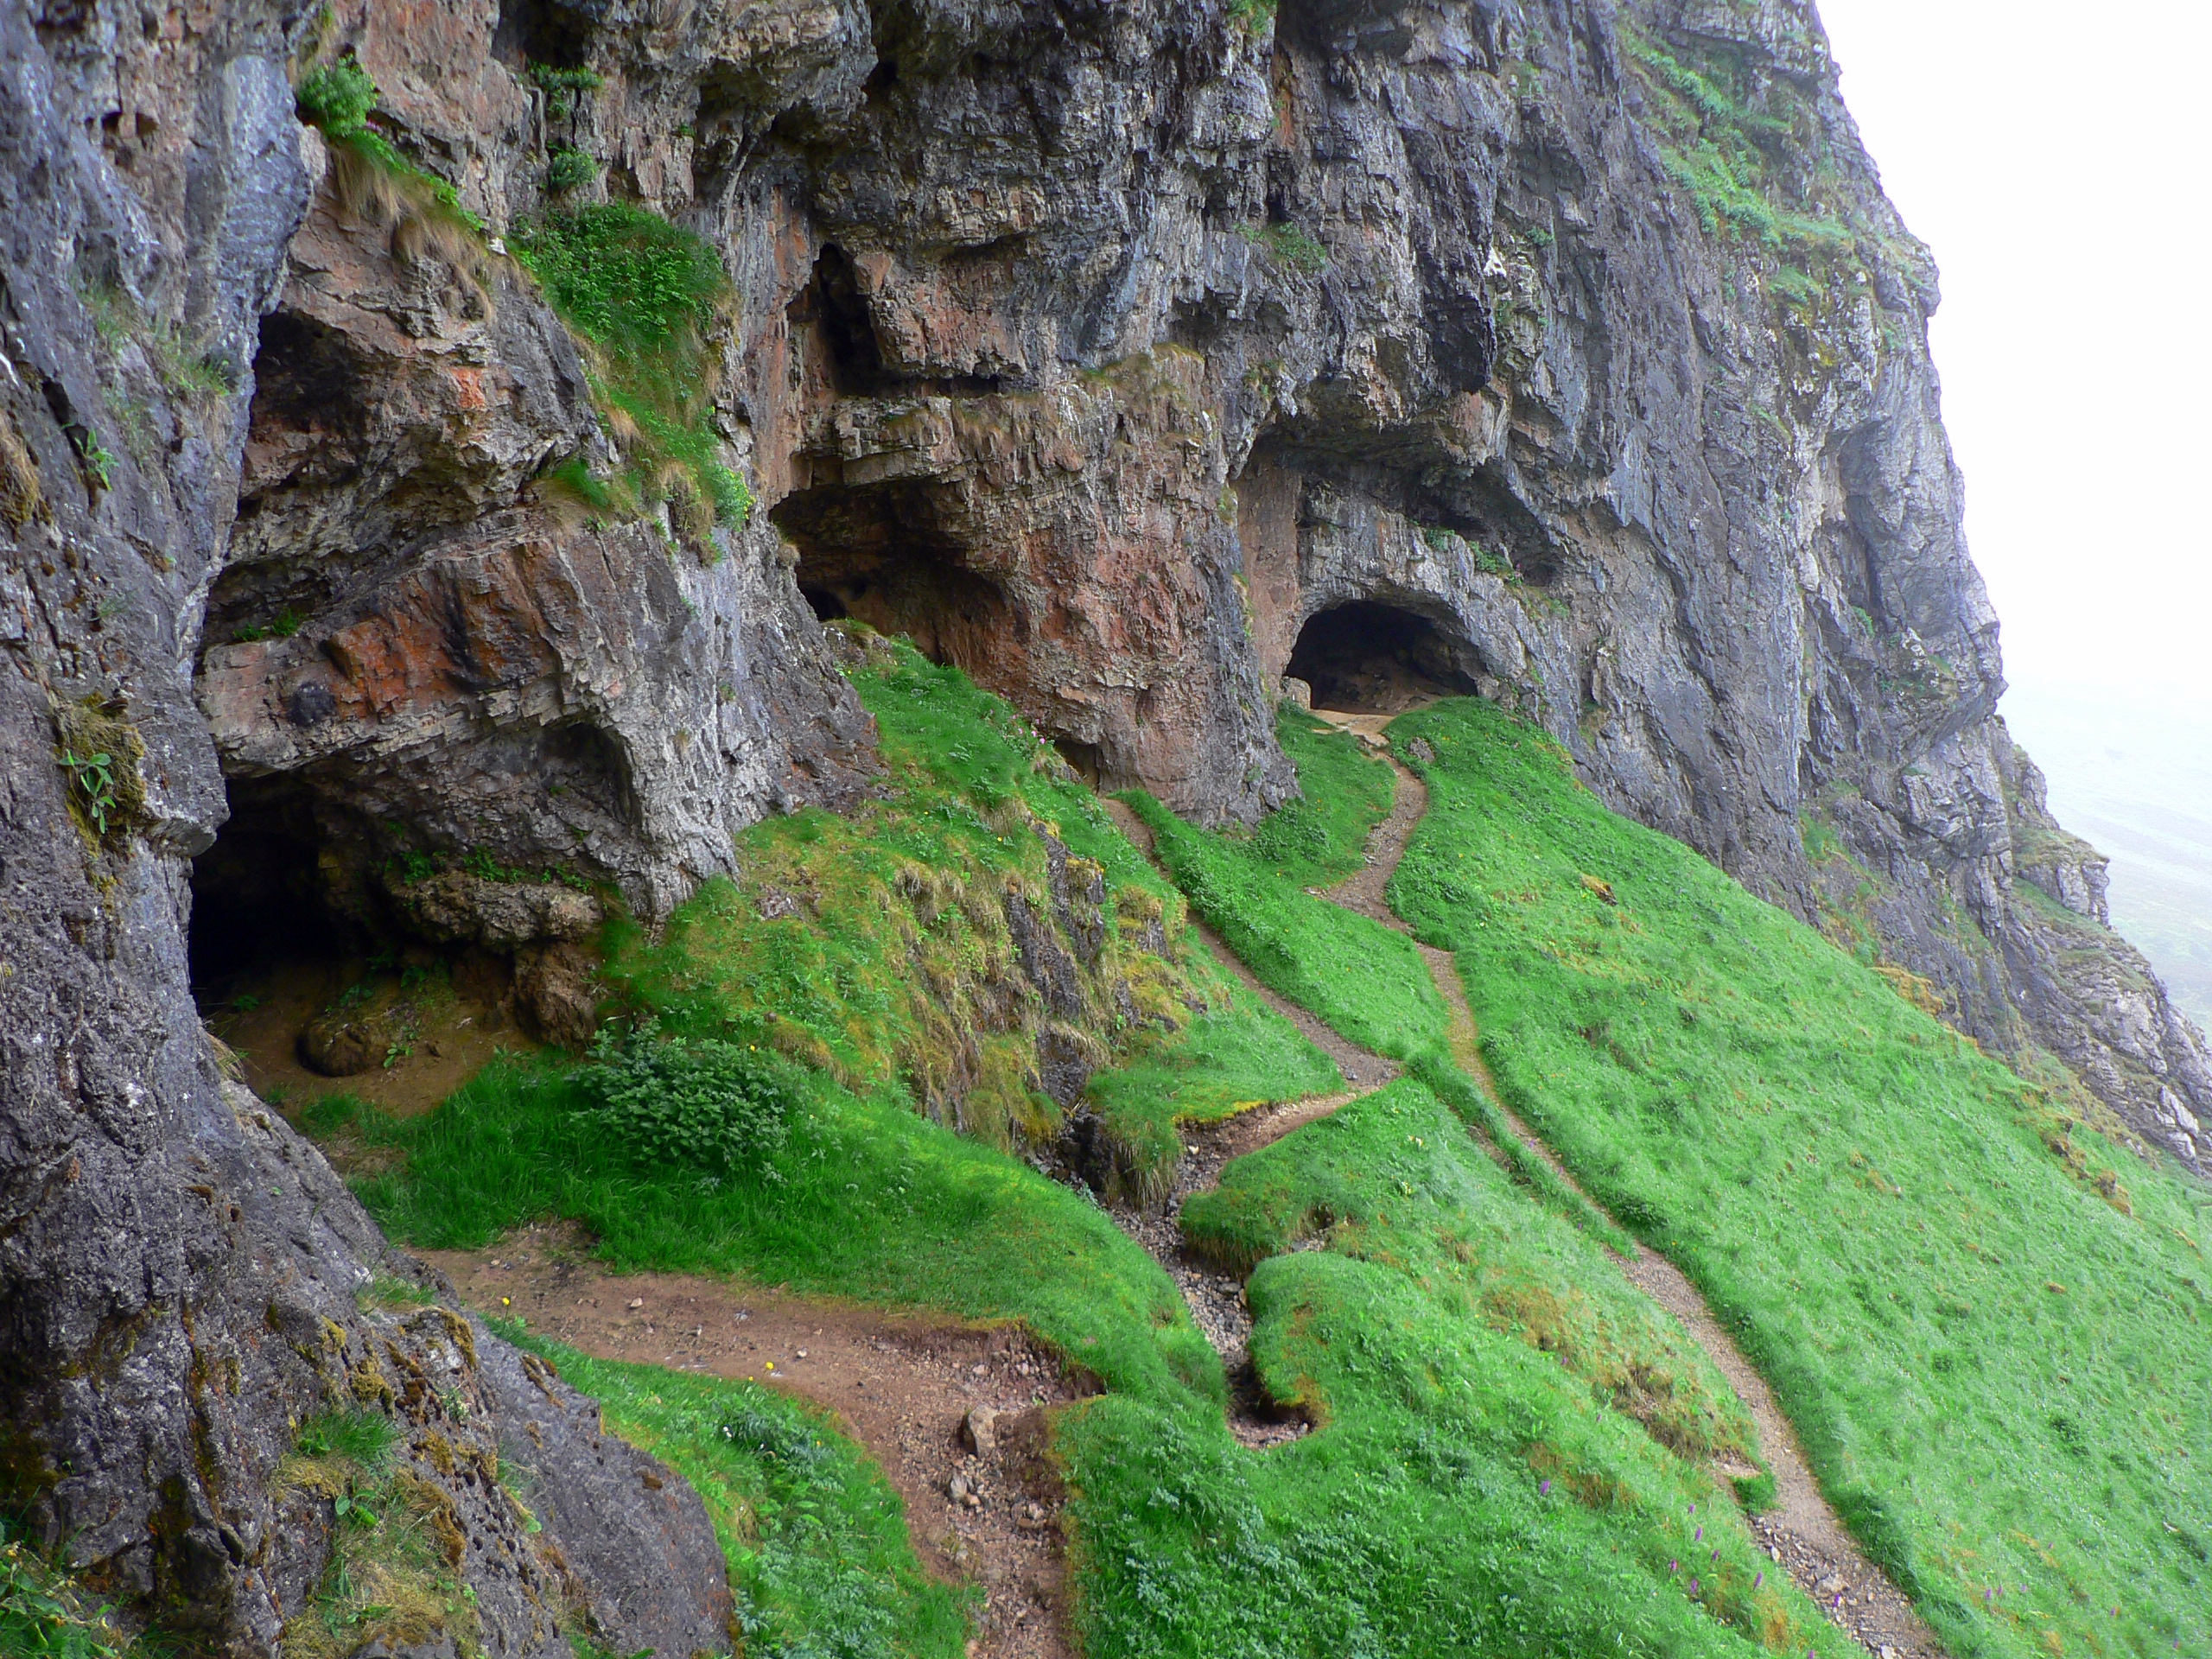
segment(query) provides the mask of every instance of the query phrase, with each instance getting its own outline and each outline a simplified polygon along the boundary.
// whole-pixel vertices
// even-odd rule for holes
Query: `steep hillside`
[[[609,1257],[1027,1326],[1057,1389],[1023,1434],[1030,1536],[1065,1541],[1073,1611],[977,1638],[1116,1651],[1720,1650],[1843,1641],[1734,1504],[1763,1491],[1726,1372],[1615,1271],[1674,1257],[1766,1371],[1836,1510],[1953,1647],[2190,1642],[2200,1432],[2185,1349],[2212,1058],[2105,912],[2099,856],[2058,823],[1999,721],[1997,627],[1965,549],[1925,337],[1935,274],[1878,189],[1808,0],[466,0],[428,8],[351,0],[0,1],[0,1421],[1,1617],[58,1636],[96,1601],[187,1653],[567,1652],[955,1640],[957,1554],[906,1554],[866,1461],[738,1391],[665,1394],[603,1358],[574,1362],[651,1457],[383,1235],[497,1247],[489,1229],[559,1214]],[[1392,893],[1319,890],[1397,848],[1421,789],[1281,704],[1392,715],[1435,798]],[[1965,1231],[1870,1268],[1840,1180],[1878,1205],[1958,1198]],[[1597,918],[1676,1022],[1560,976]],[[1680,879],[1554,892],[1535,876],[1587,848]],[[1744,1206],[1762,1179],[1798,1229],[1791,1256]]]

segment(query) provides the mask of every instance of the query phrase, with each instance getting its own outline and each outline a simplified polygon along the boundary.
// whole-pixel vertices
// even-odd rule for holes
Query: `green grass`
[[[1254,1259],[1255,1357],[1267,1386],[1325,1425],[1294,1446],[1254,1454],[1227,1433],[1223,1371],[1164,1272],[1092,1202],[986,1141],[925,1118],[891,1052],[918,944],[961,908],[946,874],[990,891],[1037,877],[1030,821],[1045,817],[1105,887],[1104,909],[1173,921],[1179,902],[1020,723],[956,676],[894,651],[855,677],[884,730],[889,797],[849,821],[812,814],[748,831],[746,879],[657,945],[624,944],[614,969],[632,996],[695,1036],[820,1030],[826,1063],[809,1073],[785,1141],[760,1167],[712,1175],[619,1157],[593,1141],[577,1068],[559,1061],[500,1062],[427,1117],[397,1122],[351,1103],[315,1115],[372,1154],[401,1156],[356,1187],[393,1237],[423,1247],[483,1247],[512,1224],[555,1215],[582,1223],[613,1267],[725,1273],[804,1291],[984,1319],[1018,1319],[1109,1391],[1058,1414],[1054,1450],[1070,1484],[1079,1618],[1092,1657],[1546,1653],[1710,1656],[1844,1649],[1803,1600],[1764,1572],[1724,1491],[1670,1446],[1741,1446],[1741,1417],[1668,1323],[1625,1292],[1595,1249],[1544,1213],[1472,1143],[1452,1105],[1411,1081],[1234,1166],[1216,1217],[1195,1205],[1192,1223]],[[1175,1032],[1135,1039],[1092,1092],[1102,1114],[1154,1130],[1329,1084],[1332,1071],[1285,1026],[1230,998]],[[1302,829],[1194,840],[1189,862],[1228,868],[1300,925],[1338,912],[1294,885],[1352,867],[1366,830],[1389,805],[1373,762],[1304,729],[1291,739],[1306,775],[1338,763],[1364,789],[1355,804],[1321,796]],[[613,1419],[714,1491],[714,1406],[663,1374],[583,1371],[570,1376],[613,1399]],[[1339,1014],[1380,985],[1361,1028],[1435,1062],[1443,1014],[1388,971],[1332,983]],[[887,1539],[818,1579],[828,1599],[869,1594],[897,1556]],[[765,870],[810,895],[799,912],[764,919]],[[829,1615],[793,1599],[779,1631],[804,1643]],[[1325,1208],[1332,1224],[1325,1249],[1279,1253]],[[749,1465],[725,1477],[741,1497],[765,1474]]]
[[[569,1383],[601,1401],[608,1428],[674,1467],[702,1497],[727,1559],[748,1659],[961,1659],[969,1630],[963,1594],[925,1576],[914,1556],[899,1497],[863,1450],[840,1434],[828,1414],[753,1383],[682,1375],[655,1367],[596,1359],[528,1333],[517,1323],[493,1321],[502,1335],[550,1362]]]
[[[589,501],[601,493],[631,511],[665,503],[674,523],[711,559],[713,524],[741,529],[753,505],[748,486],[725,462],[711,420],[715,374],[708,343],[729,296],[729,283],[718,253],[701,238],[634,205],[608,201],[518,223],[511,239],[517,256],[537,279],[550,306],[586,346],[594,396],[613,416],[627,467],[621,480],[578,479],[556,470],[556,481]],[[557,190],[589,181],[589,159],[570,149],[553,156]]]
[[[1411,941],[1371,919],[1309,894],[1277,874],[1264,855],[1262,837],[1243,838],[1193,830],[1143,791],[1131,791],[1121,797],[1154,832],[1155,855],[1175,878],[1191,904],[1265,985],[1319,1016],[1347,1039],[1378,1052],[1402,1058],[1441,1046],[1447,1016],[1442,999]]]
[[[1421,1085],[1403,1081],[1231,1166],[1223,1192],[1185,1209],[1193,1234],[1264,1258],[1249,1281],[1255,1361],[1268,1390],[1323,1425],[1306,1439],[1259,1457],[1240,1452],[1193,1418],[1112,1395],[1062,1426],[1084,1566],[1084,1630],[1092,1655],[1848,1654],[1847,1642],[1763,1560],[1733,1505],[1700,1467],[1662,1446],[1657,1432],[1714,1435],[1735,1445],[1749,1427],[1680,1333],[1669,1332],[1573,1231],[1538,1217]],[[1649,1433],[1628,1410],[1637,1377],[1673,1391]],[[1281,1253],[1327,1214],[1326,1249]]]
[[[1268,1147],[1230,1164],[1217,1190],[1188,1200],[1181,1217],[1185,1236],[1207,1255],[1246,1268],[1319,1236],[1336,1253],[1396,1268],[1444,1308],[1522,1338],[1644,1424],[1656,1440],[1700,1461],[1719,1455],[1756,1460],[1757,1433],[1740,1401],[1686,1334],[1565,1222],[1534,1214],[1446,1103],[1419,1082],[1405,1078]]]
[[[1016,1318],[1109,1384],[1154,1396],[1223,1397],[1218,1365],[1164,1273],[1095,1205],[1009,1156],[928,1122],[893,1088],[861,1097],[817,1074],[815,1095],[795,1116],[789,1141],[755,1173],[724,1179],[687,1170],[638,1168],[579,1142],[576,1114],[585,1100],[570,1067],[509,1061],[493,1065],[428,1117],[394,1122],[365,1111],[353,1125],[365,1144],[404,1151],[404,1170],[357,1182],[356,1190],[392,1237],[425,1248],[481,1249],[508,1228],[543,1216],[570,1217],[600,1236],[603,1257],[619,1269],[721,1272],[800,1290],[987,1319]]]
[[[1356,738],[1286,702],[1278,712],[1277,736],[1298,774],[1301,794],[1270,814],[1239,844],[1251,860],[1300,887],[1331,886],[1362,868],[1367,837],[1389,815],[1395,801],[1395,779],[1387,765],[1364,752]]]
[[[1164,1273],[1084,1198],[918,1117],[895,1096],[861,1101],[828,1084],[767,1179],[720,1181],[606,1169],[573,1137],[563,1074],[512,1063],[481,1077],[427,1120],[368,1122],[372,1138],[407,1150],[405,1169],[359,1187],[392,1236],[424,1247],[478,1247],[527,1217],[569,1215],[599,1232],[615,1267],[735,1273],[803,1290],[1022,1321],[1112,1390],[1061,1419],[1058,1448],[1076,1496],[1083,1615],[1093,1656],[1466,1652],[1468,1631],[1519,1632],[1520,1650],[1638,1654],[1750,1654],[1740,1631],[1764,1624],[1840,1655],[1789,1592],[1750,1587],[1759,1566],[1714,1483],[1655,1440],[1599,1388],[1608,1342],[1639,1351],[1649,1337],[1592,1291],[1593,1255],[1524,1204],[1431,1097],[1416,1096],[1433,1164],[1377,1163],[1377,1182],[1420,1175],[1427,1198],[1347,1230],[1337,1254],[1273,1258],[1254,1281],[1263,1371],[1271,1387],[1326,1418],[1329,1431],[1264,1458],[1237,1448],[1224,1427],[1222,1374]],[[1469,1265],[1440,1241],[1415,1262],[1394,1258],[1441,1224],[1480,1255]],[[1580,1374],[1541,1345],[1563,1332],[1590,1350]],[[1675,1560],[1694,1560],[1709,1613],[1694,1606]],[[1556,1265],[1580,1249],[1582,1283],[1560,1290]],[[646,1421],[645,1442],[687,1465]]]
[[[1431,810],[1391,887],[1392,903],[1428,939],[1454,950],[1500,1088],[1598,1197],[1688,1273],[1775,1388],[1831,1500],[1959,1655],[2204,1652],[2211,1646],[2212,1338],[2202,1193],[2167,1173],[2129,1162],[1812,930],[1751,897],[1686,848],[1609,813],[1580,785],[1557,746],[1487,705],[1460,700],[1400,719],[1393,737],[1428,741]],[[1583,877],[1608,882],[1618,905],[1605,905]]]
[[[1202,1016],[1180,1031],[1142,1046],[1122,1065],[1094,1076],[1085,1091],[1085,1102],[1098,1114],[1126,1169],[1167,1173],[1181,1155],[1177,1125],[1217,1122],[1250,1108],[1342,1090],[1344,1079],[1335,1064],[1290,1024],[1232,986],[1220,1012]]]

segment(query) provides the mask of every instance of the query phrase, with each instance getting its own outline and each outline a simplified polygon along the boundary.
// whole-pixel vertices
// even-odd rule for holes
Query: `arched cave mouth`
[[[512,965],[478,948],[438,950],[413,935],[379,893],[369,845],[336,838],[302,779],[231,779],[231,815],[213,845],[193,861],[188,953],[192,988],[204,1023],[236,1056],[246,1083],[271,1104],[291,1108],[341,1090],[401,1113],[429,1109],[493,1057],[499,1046],[518,1046]]]
[[[1315,614],[1302,627],[1285,671],[1308,683],[1315,707],[1346,713],[1397,713],[1439,697],[1477,693],[1473,649],[1454,641],[1428,617],[1383,603],[1360,600],[1335,607]]]

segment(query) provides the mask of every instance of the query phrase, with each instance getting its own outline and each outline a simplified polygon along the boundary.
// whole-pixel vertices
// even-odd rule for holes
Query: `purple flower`
[[[1694,1541],[1702,1541],[1702,1527],[1700,1526],[1695,1529],[1694,1535]]]
[[[1670,1558],[1669,1567],[1670,1573],[1678,1572],[1679,1568],[1678,1560]]]
[[[1689,1585],[1689,1592],[1694,1598],[1699,1592],[1700,1586],[1697,1579],[1693,1576]]]
[[[1540,1496],[1548,1496],[1551,1490],[1552,1483],[1549,1479],[1545,1479],[1540,1482]]]
[[[1754,1587],[1755,1591],[1763,1586],[1764,1576],[1763,1570],[1755,1574]]]

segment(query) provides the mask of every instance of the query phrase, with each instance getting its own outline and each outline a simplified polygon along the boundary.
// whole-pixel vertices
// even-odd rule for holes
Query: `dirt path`
[[[1300,1438],[1311,1425],[1278,1412],[1260,1385],[1249,1354],[1252,1320],[1241,1276],[1196,1256],[1186,1249],[1179,1218],[1187,1199],[1214,1189],[1225,1166],[1388,1084],[1402,1074],[1400,1064],[1350,1042],[1310,1013],[1266,987],[1211,928],[1193,916],[1189,925],[1221,966],[1330,1056],[1352,1089],[1258,1108],[1212,1124],[1180,1126],[1184,1148],[1160,1210],[1115,1204],[1108,1213],[1160,1264],[1181,1290],[1194,1321],[1220,1354],[1230,1384],[1229,1423],[1233,1436],[1249,1447],[1264,1449]],[[1402,856],[1417,809],[1399,834],[1399,811],[1370,834],[1368,875],[1377,860],[1388,860],[1382,880]],[[1149,857],[1154,842],[1147,826],[1120,802],[1103,802],[1123,832]]]
[[[1777,1489],[1775,1506],[1747,1519],[1772,1559],[1845,1630],[1882,1659],[1942,1659],[1943,1649],[1906,1599],[1862,1554],[1821,1492],[1795,1434],[1764,1382],[1683,1273],[1667,1259],[1639,1243],[1632,1258],[1611,1254],[1626,1278],[1676,1318],[1727,1380],[1754,1419]],[[1477,1046],[1478,1029],[1450,953],[1424,946],[1421,951],[1452,1014],[1454,1056],[1479,1079],[1515,1135],[1580,1193],[1604,1212],[1545,1143],[1500,1098]],[[1718,1471],[1733,1479],[1754,1471],[1724,1468]]]
[[[1777,1495],[1774,1507],[1748,1519],[1754,1533],[1776,1562],[1842,1627],[1881,1659],[1942,1659],[1942,1649],[1904,1596],[1863,1555],[1820,1491],[1793,1431],[1765,1383],[1684,1274],[1665,1258],[1639,1244],[1633,1258],[1613,1257],[1626,1278],[1677,1319],[1722,1373],[1751,1413],[1775,1478]],[[1382,728],[1397,716],[1320,714],[1377,747],[1397,777],[1396,808],[1370,841],[1369,866],[1323,896],[1405,932],[1411,931],[1388,906],[1385,889],[1427,804],[1425,785],[1379,743]],[[1448,1039],[1456,1061],[1484,1087],[1516,1135],[1586,1199],[1589,1196],[1546,1144],[1504,1105],[1480,1050],[1478,1029],[1450,953],[1425,944],[1417,944],[1449,1010]],[[1726,1478],[1741,1478],[1757,1471],[1725,1466],[1716,1471]]]
[[[1058,1481],[1043,1455],[1046,1411],[1087,1391],[1016,1325],[983,1326],[801,1297],[720,1278],[663,1274],[613,1276],[588,1257],[589,1240],[563,1223],[516,1231],[487,1251],[422,1253],[453,1281],[464,1304],[488,1314],[526,1318],[530,1329],[593,1356],[764,1383],[826,1408],[879,1464],[905,1502],[909,1534],[925,1568],[947,1582],[975,1581],[985,1592],[971,1653],[980,1659],[1072,1659]]]

